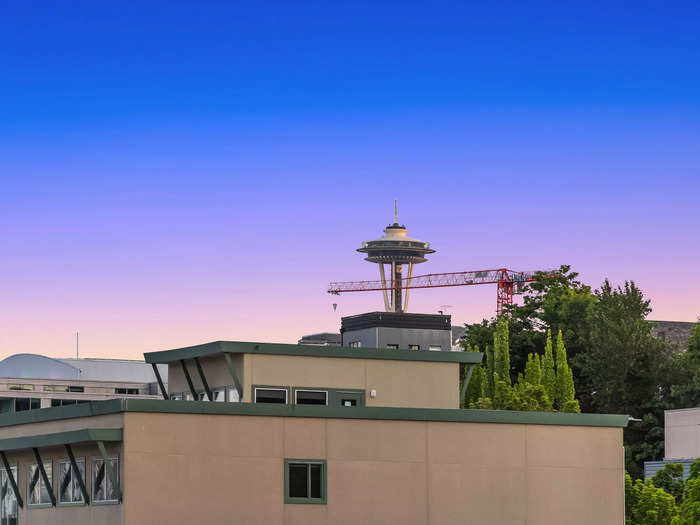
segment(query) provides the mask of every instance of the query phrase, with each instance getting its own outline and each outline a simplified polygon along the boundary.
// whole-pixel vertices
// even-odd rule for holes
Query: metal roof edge
[[[81,405],[26,411],[34,414],[30,419],[20,413],[1,418],[0,427],[45,421],[75,418],[117,413],[158,413],[181,414],[236,415],[341,419],[395,420],[418,421],[488,423],[606,427],[627,427],[628,415],[563,413],[557,412],[527,412],[471,409],[444,409],[381,407],[334,407],[303,405],[286,405],[243,403],[222,403],[206,401],[187,401],[128,399],[117,400],[91,402]]]
[[[121,428],[116,429],[82,429],[55,433],[34,435],[3,439],[0,439],[0,451],[4,452],[34,448],[55,446],[87,442],[100,441],[121,441],[123,438],[123,432]]]
[[[286,355],[305,357],[349,358],[395,360],[400,361],[451,362],[472,364],[481,363],[484,354],[477,352],[462,352],[372,348],[358,348],[327,346],[232,341],[217,341],[199,345],[163,351],[145,353],[144,357],[147,363],[159,364],[223,353]]]

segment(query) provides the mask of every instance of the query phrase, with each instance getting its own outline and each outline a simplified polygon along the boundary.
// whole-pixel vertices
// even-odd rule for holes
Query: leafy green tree
[[[587,317],[590,329],[588,334],[589,348],[579,356],[582,377],[591,390],[590,405],[595,412],[627,414],[644,420],[642,424],[631,423],[625,433],[626,467],[634,477],[641,477],[643,461],[661,459],[663,452],[663,410],[668,407],[668,397],[670,390],[670,372],[673,355],[663,342],[651,335],[652,325],[645,320],[650,310],[650,303],[633,281],[614,288],[607,279],[596,293],[597,302],[589,308]]]
[[[700,458],[691,464],[689,477],[685,483],[682,502],[679,510],[680,516],[679,525],[697,525],[700,521]]]
[[[633,522],[635,512],[638,504],[640,493],[640,487],[632,479],[628,472],[625,472],[625,480],[624,484],[625,488],[625,525],[634,525]]]
[[[664,490],[656,487],[649,479],[645,483],[639,479],[633,482],[626,472],[625,483],[626,517],[626,525],[676,525],[678,521],[678,510],[674,498]]]
[[[657,488],[661,488],[674,497],[676,502],[680,503],[683,497],[684,483],[683,477],[684,471],[683,465],[680,463],[667,463],[663,468],[659,469],[651,479],[651,481]]]

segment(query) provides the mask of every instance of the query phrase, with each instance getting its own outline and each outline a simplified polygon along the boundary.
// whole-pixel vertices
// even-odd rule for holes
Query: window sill
[[[298,498],[286,497],[284,504],[319,504],[323,505],[327,504],[326,498],[320,498],[316,499],[312,498]]]

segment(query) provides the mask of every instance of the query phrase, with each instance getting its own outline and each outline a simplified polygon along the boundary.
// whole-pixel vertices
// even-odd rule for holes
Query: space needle
[[[362,247],[356,251],[367,254],[366,261],[379,264],[385,310],[389,312],[403,312],[407,310],[413,266],[420,263],[426,262],[426,255],[434,252],[429,243],[408,237],[408,231],[405,226],[398,223],[397,210],[397,201],[395,201],[394,212],[394,223],[387,226],[382,237],[362,243]],[[408,265],[408,273],[406,283],[402,282],[403,265]],[[390,278],[391,282],[387,284],[385,265],[390,265]],[[406,293],[402,304],[402,288],[406,288]]]

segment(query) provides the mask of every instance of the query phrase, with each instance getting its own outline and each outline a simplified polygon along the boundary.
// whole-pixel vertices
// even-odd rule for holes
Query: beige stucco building
[[[622,524],[624,505],[622,432],[627,416],[470,410],[459,409],[459,366],[477,363],[481,355],[469,353],[310,347],[253,343],[212,343],[207,345],[145,355],[148,362],[169,364],[170,400],[113,400],[37,410],[0,417],[0,450],[3,461],[1,508],[16,508],[16,524],[142,524],[155,522],[173,524],[390,524]],[[187,394],[204,400],[185,401]]]

